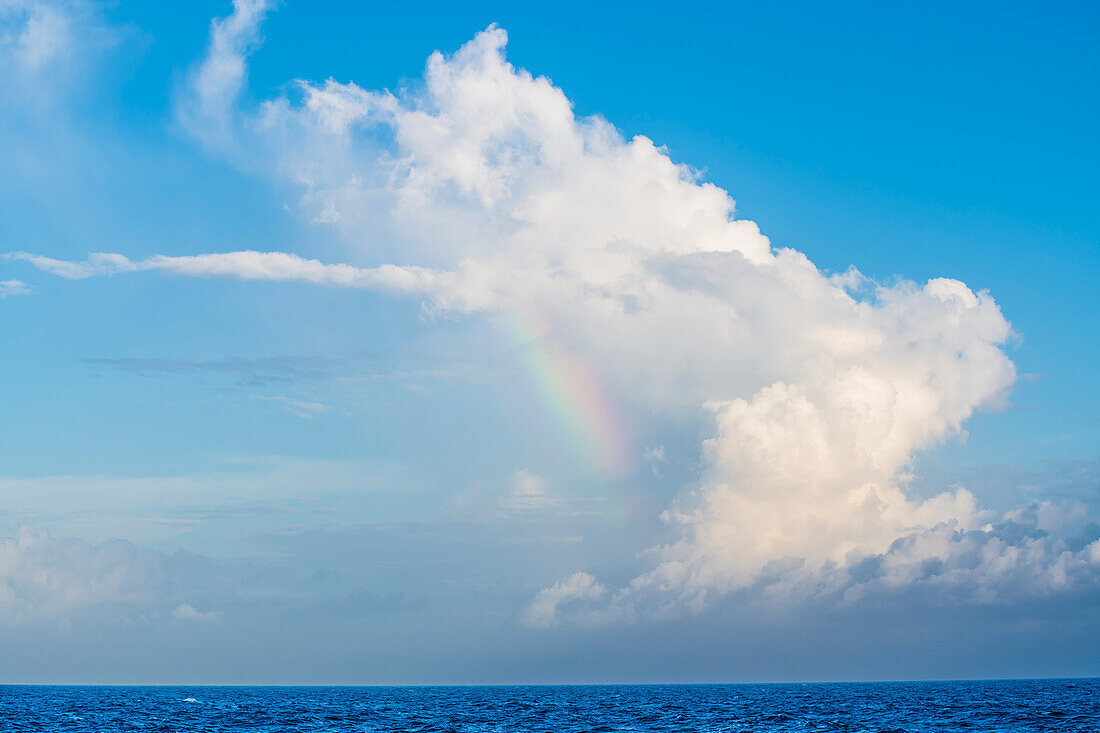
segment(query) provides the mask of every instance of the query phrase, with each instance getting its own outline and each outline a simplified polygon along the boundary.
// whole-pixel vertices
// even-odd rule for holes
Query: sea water
[[[1100,679],[1057,680],[729,685],[413,687],[126,687],[0,686],[0,731],[289,731],[551,731],[558,733],[589,731],[866,731],[875,733],[913,731],[1100,731]]]

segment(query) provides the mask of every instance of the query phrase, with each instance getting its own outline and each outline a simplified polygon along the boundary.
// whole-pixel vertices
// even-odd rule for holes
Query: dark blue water
[[[558,733],[589,731],[867,731],[876,733],[914,731],[1100,731],[1100,679],[1066,680],[908,683],[664,686],[472,687],[67,687],[0,686],[0,731],[459,731],[551,731]]]

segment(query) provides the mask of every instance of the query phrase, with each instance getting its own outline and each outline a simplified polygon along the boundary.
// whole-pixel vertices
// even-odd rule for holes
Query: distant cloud
[[[470,363],[453,361],[450,354],[436,356],[422,353],[391,352],[387,353],[360,352],[341,355],[297,355],[285,354],[260,357],[173,358],[153,357],[133,357],[85,358],[82,362],[99,374],[117,373],[154,377],[192,376],[232,379],[234,390],[250,393],[258,389],[280,389],[338,390],[345,386],[375,381],[403,382],[408,389],[425,394],[428,390],[421,382],[426,381],[431,383],[485,379],[496,373],[495,368]],[[327,397],[314,397],[302,401],[329,404],[342,398],[330,393]]]
[[[89,67],[95,56],[116,45],[128,29],[111,25],[102,18],[101,3],[79,0],[4,0],[0,5],[0,73],[4,74],[5,84],[0,90],[0,102],[18,103],[21,112],[34,111],[40,104],[50,102],[59,91],[73,92],[75,77]]]
[[[304,400],[283,396],[268,396],[252,395],[251,398],[257,400],[275,402],[281,404],[286,410],[300,418],[307,419],[312,419],[316,416],[328,412],[330,409],[328,405],[317,402]]]
[[[583,622],[587,617],[600,623],[602,611],[598,605],[608,593],[607,588],[588,573],[578,572],[560,580],[550,587],[540,591],[525,611],[522,620],[524,624],[532,628],[548,628],[559,624],[562,606],[568,607],[570,620]],[[586,603],[591,610],[583,614],[576,611],[575,606],[578,602]]]
[[[952,520],[899,537],[883,553],[861,554],[855,551],[841,562],[813,565],[798,557],[774,558],[737,591],[742,601],[785,606],[811,604],[823,610],[857,606],[941,608],[954,605],[977,606],[1011,606],[1043,598],[1100,589],[1100,527],[1071,507],[1043,503],[1010,513],[995,523],[967,530]],[[628,588],[609,591],[575,575],[539,593],[527,608],[525,619],[530,626],[545,627],[568,623],[588,626],[681,616],[685,609],[671,603],[666,589],[655,584],[657,572],[635,579]],[[688,608],[700,610],[709,603],[704,586]]]
[[[7,280],[5,281],[0,281],[0,300],[4,299],[10,296],[30,294],[32,291],[26,284],[18,280]]]
[[[163,604],[166,599],[165,589],[167,557],[159,553],[139,550],[127,541],[117,541],[94,545],[75,539],[58,539],[45,532],[22,528],[15,537],[0,539],[0,623],[13,624],[43,621],[65,621],[92,613],[105,611],[117,617],[145,613]]]
[[[181,604],[171,611],[172,618],[184,621],[193,621],[205,623],[210,623],[218,620],[220,613],[211,611],[203,612],[197,610],[192,606],[188,604]]]
[[[660,471],[659,464],[664,463],[666,459],[666,453],[663,445],[658,445],[654,447],[647,447],[643,453],[644,457],[649,464],[652,473],[656,476],[660,476]]]
[[[1051,505],[1037,505],[1011,514],[995,525],[967,531],[946,523],[895,540],[887,552],[851,562],[837,579],[840,598],[849,603],[875,597],[884,598],[903,589],[907,595],[923,588],[928,594],[928,601],[940,606],[956,602],[987,605],[1009,605],[1023,600],[1100,585],[1100,528],[1077,527],[1078,532],[1068,538],[1044,529],[1044,513],[1048,521],[1058,513],[1058,508]]]
[[[239,375],[249,383],[258,384],[307,381],[325,381],[362,373],[367,359],[359,359],[282,355],[255,358],[227,357],[205,359],[199,358],[148,358],[126,357],[85,359],[84,363],[97,370],[107,370],[145,375],[209,374]]]
[[[509,478],[508,485],[509,491],[504,501],[504,506],[509,509],[516,510],[538,510],[558,505],[558,500],[549,493],[546,480],[525,469],[516,472]]]

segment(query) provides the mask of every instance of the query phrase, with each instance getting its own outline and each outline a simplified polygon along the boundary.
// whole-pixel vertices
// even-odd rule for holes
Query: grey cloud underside
[[[954,521],[897,538],[886,551],[811,568],[803,557],[778,558],[765,563],[751,581],[724,593],[693,601],[698,613],[711,606],[739,618],[802,610],[840,621],[854,614],[870,610],[938,614],[950,608],[1021,609],[1015,612],[1042,618],[1061,607],[1088,606],[1100,591],[1100,524],[1079,521],[1054,532],[1043,529],[1043,506],[1033,505],[983,529],[961,530]],[[540,592],[525,614],[524,623],[537,628],[567,621],[582,628],[657,618],[666,622],[684,613],[662,593],[644,587],[630,594],[610,589],[587,573],[577,573]]]

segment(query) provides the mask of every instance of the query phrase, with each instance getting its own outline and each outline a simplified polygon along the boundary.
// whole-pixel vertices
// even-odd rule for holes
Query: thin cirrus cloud
[[[200,611],[189,604],[181,604],[171,611],[172,618],[183,621],[192,621],[206,623],[211,623],[216,621],[220,618],[220,613],[213,611]]]
[[[251,395],[252,399],[277,403],[281,405],[292,414],[303,419],[312,419],[316,416],[329,412],[330,408],[327,404],[285,396],[267,396]]]
[[[962,434],[973,413],[1002,407],[1017,377],[1004,348],[1013,330],[992,296],[949,278],[876,284],[853,270],[836,276],[821,272],[802,252],[774,246],[751,221],[736,218],[733,199],[643,136],[627,139],[600,117],[578,118],[560,88],[506,62],[504,30],[491,26],[452,55],[432,54],[421,86],[400,96],[335,82],[297,82],[292,92],[248,109],[239,101],[247,79],[247,55],[257,48],[268,2],[237,0],[232,15],[213,22],[208,50],[177,97],[179,120],[193,137],[241,167],[298,187],[302,216],[343,232],[372,261],[389,255],[387,241],[399,242],[403,264],[361,268],[282,253],[234,252],[130,260],[121,254],[98,254],[76,263],[18,252],[8,256],[68,279],[154,270],[181,276],[306,282],[327,286],[364,288],[425,298],[439,312],[537,317],[640,406],[659,414],[693,414],[710,427],[701,447],[703,470],[662,515],[671,539],[649,551],[653,567],[615,589],[581,569],[539,592],[523,617],[530,626],[619,622],[691,613],[724,596],[753,589],[777,597],[825,596],[846,603],[916,588],[938,588],[941,597],[968,603],[1004,603],[1023,596],[1066,592],[1097,583],[1100,546],[1085,517],[1053,527],[1042,519],[1060,510],[1042,504],[994,515],[962,487],[919,501],[908,490],[907,470],[916,454]]]
[[[0,107],[7,105],[17,107],[20,113],[37,117],[39,122],[55,122],[45,113],[56,114],[59,104],[80,96],[86,91],[81,80],[100,55],[117,46],[132,34],[132,29],[110,23],[102,16],[103,5],[97,2],[57,0],[8,0],[0,4],[0,71],[4,74],[5,84],[0,90]]]
[[[486,371],[475,364],[460,362],[444,357],[440,358],[426,356],[422,354],[361,352],[353,355],[337,357],[319,356],[283,355],[255,358],[230,357],[208,358],[144,358],[134,357],[88,358],[82,361],[98,374],[113,372],[152,376],[206,375],[234,377],[240,387],[251,387],[301,383],[335,383],[365,380],[468,380],[485,377]]]
[[[77,280],[98,276],[156,270],[182,276],[201,277],[225,277],[246,280],[260,280],[284,282],[305,282],[322,285],[416,293],[430,290],[440,276],[426,268],[385,266],[364,269],[345,264],[324,264],[318,261],[280,252],[239,251],[235,252],[186,256],[156,256],[134,262],[123,255],[108,253],[93,253],[84,261],[72,262],[21,252],[6,253],[5,259],[28,262],[40,270],[68,279]]]
[[[7,30],[0,39],[1,60],[12,67],[16,72],[29,75],[44,71],[68,58],[74,47],[73,31],[78,29],[80,16],[74,8],[66,7],[59,3],[37,2],[9,2],[0,7],[0,28]]]

